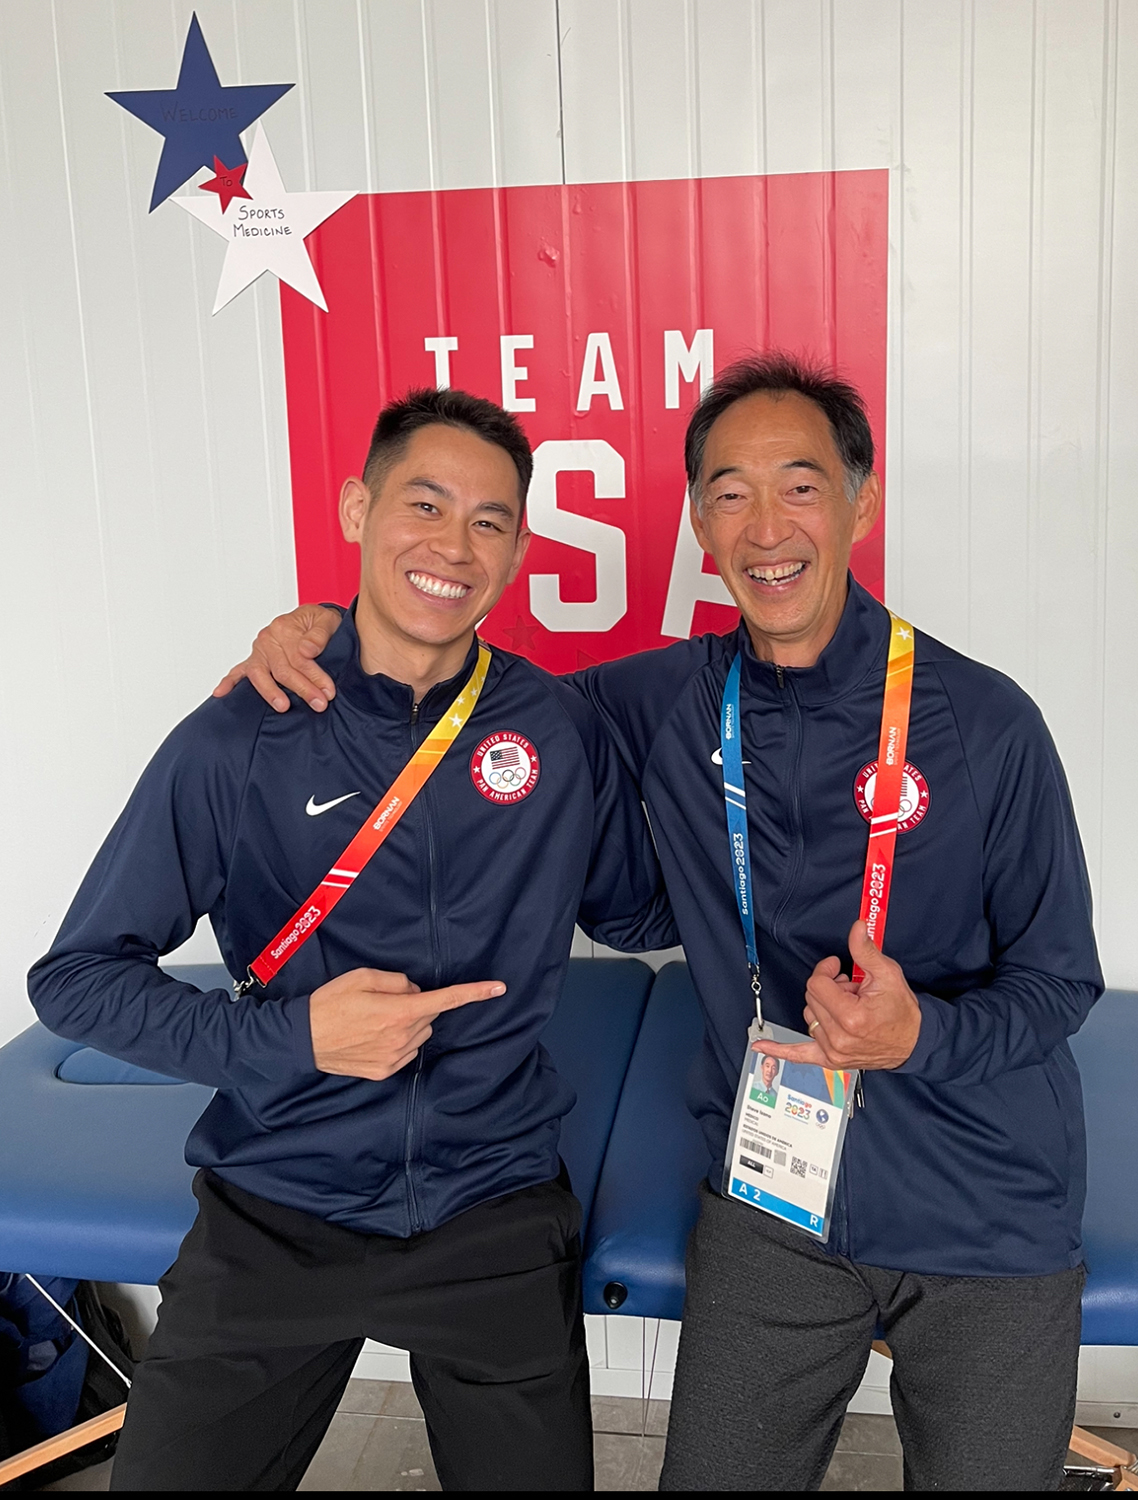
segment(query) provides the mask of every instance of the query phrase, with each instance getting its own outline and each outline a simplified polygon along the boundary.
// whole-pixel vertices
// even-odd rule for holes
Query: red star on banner
[[[251,194],[243,187],[243,180],[248,163],[244,163],[232,169],[228,168],[216,155],[213,160],[214,178],[199,185],[202,190],[214,192],[219,195],[221,211],[224,214],[233,198],[238,197],[251,200]]]
[[[503,627],[503,634],[507,635],[511,640],[514,650],[523,653],[533,649],[535,639],[538,633],[538,627],[526,621],[519,615],[515,620],[514,626]]]

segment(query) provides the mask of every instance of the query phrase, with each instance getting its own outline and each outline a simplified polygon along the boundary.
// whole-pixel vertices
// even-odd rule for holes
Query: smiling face
[[[711,553],[745,620],[758,656],[786,666],[812,666],[838,626],[846,596],[846,576],[852,544],[869,534],[880,508],[881,490],[876,475],[869,476],[852,502],[846,493],[844,469],[828,419],[814,402],[793,391],[777,395],[761,392],[738,399],[711,426],[703,454],[698,508],[693,502],[692,522],[703,549]]]
[[[508,453],[467,429],[436,423],[413,431],[403,452],[379,478],[373,495],[361,479],[348,479],[341,494],[340,511],[344,539],[361,545],[360,597],[356,615],[362,632],[376,630],[389,646],[412,652],[457,646],[464,650],[477,623],[491,608],[520,569],[531,535],[521,526],[522,508],[518,471]]]

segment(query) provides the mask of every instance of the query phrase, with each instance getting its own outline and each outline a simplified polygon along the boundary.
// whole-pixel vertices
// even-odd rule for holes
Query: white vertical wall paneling
[[[21,673],[28,681],[23,693],[4,696],[3,716],[7,782],[14,790],[3,804],[4,893],[9,922],[5,1016],[9,1033],[29,1015],[22,998],[20,958],[48,940],[48,923],[37,903],[20,901],[20,883],[43,892],[57,883],[53,867],[62,861],[66,881],[78,866],[77,846],[91,842],[100,812],[73,795],[74,832],[61,849],[41,846],[38,836],[49,820],[40,804],[48,790],[79,778],[93,786],[95,804],[109,791],[118,735],[108,623],[111,609],[92,483],[90,412],[80,348],[80,318],[71,216],[65,190],[66,168],[56,84],[52,9],[26,6],[6,12],[6,45],[0,49],[0,120],[3,132],[3,180],[0,197],[5,233],[0,239],[4,341],[0,413],[0,471],[5,499],[5,545],[0,551],[0,575],[6,596],[30,624],[20,634]],[[73,691],[72,710],[80,719],[93,712],[101,718],[104,741],[85,776],[75,765],[74,745],[60,695]],[[78,614],[88,679],[72,685],[67,674],[76,636]]]
[[[369,136],[370,178],[366,185],[372,191],[406,191],[434,186],[432,175],[433,129],[427,78],[423,13],[418,0],[358,0],[359,25],[363,35],[365,88],[365,118]]]
[[[433,186],[443,189],[496,185],[496,174],[486,15],[483,4],[466,4],[461,0],[423,0],[425,42],[432,117],[434,159]]]
[[[360,12],[356,0],[295,0],[298,68],[286,76],[298,78],[296,90],[307,123],[309,147],[309,180],[303,185],[350,190],[363,187],[369,181],[368,162],[369,140],[366,128],[365,82],[360,51]]]
[[[628,91],[629,160],[632,176],[638,180],[697,175],[699,158],[698,99],[695,95],[692,61],[695,36],[693,0],[622,0],[627,51],[626,87]]]
[[[1028,682],[1052,728],[1074,776],[1085,841],[1098,887],[1103,883],[1100,856],[1101,742],[1088,738],[1085,726],[1102,724],[1102,539],[1104,511],[1098,451],[1104,312],[1104,262],[1100,252],[1104,183],[1102,147],[1104,131],[1104,24],[1114,5],[1109,1],[1083,17],[1055,7],[1043,13],[1041,31],[1042,190],[1037,312],[1039,390],[1035,479],[1030,534],[1034,573],[1028,631],[1034,654]]]
[[[1131,942],[1138,812],[1125,794],[1135,727],[1129,659],[1138,540],[1126,489],[1132,446],[1134,293],[1117,268],[1134,233],[1136,26],[1134,0],[945,0],[495,0],[202,0],[197,7],[224,81],[298,81],[265,121],[288,186],[406,189],[550,181],[569,181],[890,165],[894,169],[888,555],[890,597],[931,631],[1009,671],[1039,698],[1065,758],[1092,860],[1106,969],[1112,981],[1138,983]],[[106,89],[173,82],[192,4],[120,0],[82,7],[11,0],[0,17],[3,381],[1,468],[7,502],[4,591],[21,621],[22,693],[4,707],[10,778],[27,793],[5,809],[4,893],[11,919],[2,952],[4,1029],[22,1025],[21,971],[49,937],[76,880],[152,748],[294,589],[277,292],[267,281],[212,319],[208,314],[224,247],[171,205],[144,211],[161,142],[102,96]]]
[[[829,25],[833,83],[832,126],[832,167],[837,170],[895,166],[900,159],[896,135],[898,81],[900,77],[901,8],[897,0],[827,0],[830,14]],[[794,110],[794,94],[771,101],[771,108]]]
[[[762,17],[765,108],[765,171],[772,172],[822,171],[832,168],[832,139],[829,127],[833,104],[825,88],[828,70],[825,65],[830,9],[824,0],[771,0],[760,7]]]
[[[1085,726],[1092,745],[1101,737],[1103,786],[1101,835],[1102,875],[1098,894],[1100,939],[1104,969],[1108,977],[1138,982],[1134,940],[1138,907],[1138,832],[1131,793],[1138,742],[1138,694],[1135,690],[1135,644],[1138,640],[1138,507],[1134,502],[1135,475],[1138,471],[1138,424],[1134,421],[1138,387],[1138,283],[1132,273],[1133,248],[1138,242],[1138,195],[1119,186],[1138,182],[1138,91],[1132,82],[1138,75],[1138,8],[1128,3],[1119,8],[1114,96],[1116,113],[1113,208],[1105,250],[1111,275],[1110,338],[1103,395],[1103,477],[1107,506],[1104,538],[1106,616],[1103,649],[1104,687],[1102,723]]]
[[[487,18],[498,181],[503,185],[541,184],[562,181],[560,109],[557,48],[556,7],[552,0],[499,0],[487,6]]]
[[[760,16],[749,0],[718,0],[712,4],[697,4],[693,10],[694,27],[695,121],[701,172],[718,175],[748,175],[762,172],[764,83],[758,46]]]
[[[1010,0],[996,0],[994,4],[977,6],[973,15],[969,229],[965,245],[970,283],[969,362],[970,401],[966,414],[970,429],[969,450],[972,468],[969,498],[973,513],[967,560],[967,646],[1024,682],[1028,664],[1025,629],[1030,574],[1025,540],[1029,503],[1030,366],[1026,354],[1031,345],[1031,240],[1033,220],[1033,116],[1035,37],[1032,8]],[[1003,254],[990,253],[993,242],[1006,247]]]
[[[559,11],[565,165],[568,182],[628,181],[633,175],[630,163],[630,102],[627,85],[628,55],[626,0],[560,0]]]
[[[968,160],[963,70],[970,55],[970,6],[924,6],[917,2],[904,5],[901,42],[904,83],[900,126],[903,163],[903,238],[898,273],[902,280],[900,365],[904,372],[904,394],[899,431],[892,436],[899,459],[890,472],[886,519],[887,536],[898,496],[903,495],[903,593],[897,607],[910,608],[917,623],[937,636],[950,635],[966,569],[965,534],[967,512],[962,500],[960,384],[962,361],[960,314],[965,286],[961,236],[962,164]],[[910,263],[928,266],[928,274],[912,278]],[[921,580],[916,594],[910,585],[913,578]]]

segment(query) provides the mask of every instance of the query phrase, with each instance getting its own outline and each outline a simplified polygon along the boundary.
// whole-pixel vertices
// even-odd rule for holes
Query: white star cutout
[[[175,196],[172,200],[227,240],[227,250],[213,310],[215,314],[267,270],[327,312],[326,302],[304,243],[305,237],[352,198],[356,192],[286,193],[262,124],[257,123],[243,183],[252,199],[233,198],[223,216],[218,194],[198,192],[198,196]]]
[[[911,638],[911,632],[903,628],[899,628],[898,634],[901,639],[907,640]]]
[[[450,722],[457,728],[461,727],[463,721],[462,716],[458,714],[453,714],[450,719]]]

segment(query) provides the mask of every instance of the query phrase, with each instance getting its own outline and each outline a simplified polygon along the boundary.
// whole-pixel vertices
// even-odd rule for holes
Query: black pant
[[[486,1202],[432,1231],[405,1240],[362,1234],[260,1199],[204,1171],[194,1180],[200,1213],[164,1279],[158,1325],[131,1392],[110,1488],[120,1490],[295,1490],[327,1429],[366,1336],[410,1350],[413,1384],[425,1413],[432,1453],[443,1489],[588,1490],[593,1482],[589,1388],[580,1292],[580,1208],[564,1178]]]
[[[761,1212],[718,1196],[705,1187],[687,1259],[687,1292],[661,1490],[806,1490],[819,1488],[835,1447],[846,1408],[863,1375],[878,1320],[894,1356],[890,1394],[904,1453],[906,1490],[1044,1490],[1057,1488],[1073,1422],[1081,1316],[1082,1268],[1035,1277],[997,1278],[928,1276],[870,1267],[827,1254],[816,1241]]]

